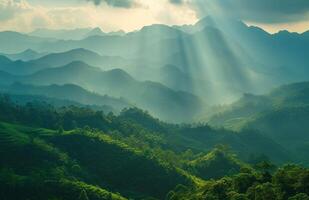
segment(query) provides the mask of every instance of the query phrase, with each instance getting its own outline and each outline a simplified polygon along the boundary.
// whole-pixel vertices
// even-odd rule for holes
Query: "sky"
[[[236,18],[245,22],[250,25],[256,25],[272,33],[283,29],[295,32],[303,32],[309,29],[309,0],[0,0],[0,30],[11,30],[23,32],[30,32],[36,29],[42,28],[57,29],[68,29],[92,27],[99,27],[106,32],[119,30],[130,31],[139,29],[146,25],[157,24],[178,25],[195,23],[200,19],[208,15],[219,15],[228,18]]]

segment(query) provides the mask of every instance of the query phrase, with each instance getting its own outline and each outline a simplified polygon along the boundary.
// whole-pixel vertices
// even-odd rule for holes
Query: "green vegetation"
[[[214,129],[204,124],[188,125],[178,125],[165,123],[152,117],[148,113],[136,108],[124,109],[118,116],[111,113],[105,114],[101,111],[96,111],[89,108],[73,106],[65,107],[57,107],[38,101],[28,103],[24,105],[14,103],[7,94],[0,97],[0,177],[0,195],[1,199],[103,199],[189,199],[288,199],[307,199],[308,191],[306,180],[309,173],[307,169],[294,165],[285,166],[277,169],[269,160],[281,162],[289,162],[291,158],[282,146],[278,145],[269,138],[257,132],[247,130],[240,132],[234,132],[223,129]]]
[[[175,199],[179,200],[183,199],[194,200],[204,199],[211,200],[286,200],[291,200],[300,199],[304,200],[309,199],[308,192],[308,184],[309,170],[295,165],[287,165],[278,169],[272,173],[266,170],[266,171],[253,170],[245,168],[241,169],[241,172],[235,175],[217,180],[212,180],[208,181],[201,187],[196,188],[178,187],[169,193],[167,199],[171,200]]]
[[[308,156],[307,156],[309,136],[308,134],[309,130],[308,120],[309,120],[309,82],[302,82],[283,86],[274,90],[267,95],[261,96],[250,95],[248,94],[238,101],[225,109],[225,110],[217,114],[210,119],[209,123],[214,126],[221,126],[238,131],[251,130],[256,130],[285,148],[285,150],[295,159],[292,161],[308,165],[309,163]]]
[[[200,157],[194,160],[187,163],[187,170],[200,177],[206,180],[212,178],[218,179],[228,175],[232,175],[237,173],[240,172],[241,167],[245,165],[243,164],[234,157],[234,155],[231,155],[228,150],[224,149],[224,147],[218,147],[206,155],[202,157]]]

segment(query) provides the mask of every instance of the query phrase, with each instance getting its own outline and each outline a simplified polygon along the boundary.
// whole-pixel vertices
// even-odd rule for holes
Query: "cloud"
[[[129,8],[134,7],[136,6],[136,2],[133,0],[86,0],[92,2],[96,5],[100,5],[101,3],[105,3],[110,6],[114,7],[125,8]]]
[[[201,16],[219,14],[238,18],[244,20],[255,22],[266,23],[278,23],[297,22],[307,20],[309,19],[309,0],[187,0],[184,2],[189,2],[198,12]]]
[[[15,16],[17,14],[29,11],[31,10],[31,6],[26,2],[28,1],[22,0],[18,1],[14,0],[1,0],[0,3],[0,21],[5,21],[13,19]]]
[[[168,1],[172,4],[180,5],[184,3],[184,0],[170,0]]]
[[[11,30],[23,32],[28,32],[38,28],[61,29],[65,28],[70,29],[78,27],[91,27],[96,26],[97,22],[100,18],[97,14],[95,6],[89,5],[85,5],[70,7],[46,7],[38,5],[34,5],[30,4],[27,0],[0,0],[0,31],[7,30]]]

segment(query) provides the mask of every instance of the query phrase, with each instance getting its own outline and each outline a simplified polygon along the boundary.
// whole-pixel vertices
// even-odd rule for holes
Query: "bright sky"
[[[270,10],[263,8],[263,10],[252,10],[251,6],[243,7],[238,6],[244,3],[240,1],[249,1],[262,2],[266,0],[238,0],[234,0],[235,4],[232,9],[226,8],[225,3],[223,7],[221,3],[229,0],[0,0],[0,30],[12,30],[24,32],[28,32],[38,28],[61,29],[68,29],[88,27],[99,27],[106,31],[113,31],[120,30],[130,31],[135,30],[147,25],[158,23],[171,25],[178,24],[190,24],[194,23],[202,16],[219,12],[224,13],[229,12],[229,16],[237,13],[241,13],[239,17],[250,24],[259,26],[270,32],[276,32],[282,29],[287,29],[291,31],[302,32],[309,29],[309,0],[293,0],[303,5],[294,5],[292,14],[288,7],[283,7],[278,9],[276,5]],[[292,0],[282,0],[283,4],[288,1]],[[275,0],[268,0],[266,1],[277,1]]]

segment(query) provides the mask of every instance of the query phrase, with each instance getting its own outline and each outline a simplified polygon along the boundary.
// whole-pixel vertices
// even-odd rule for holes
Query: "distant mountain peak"
[[[145,26],[139,31],[142,32],[153,32],[151,31],[159,32],[164,31],[175,32],[179,32],[180,30],[174,28],[167,25],[161,24],[152,24],[154,25]]]
[[[77,49],[73,49],[63,52],[49,54],[40,58],[37,62],[47,64],[55,60],[61,61],[59,60],[61,60],[74,57],[77,61],[81,56],[88,56],[95,57],[99,57],[100,55],[90,50],[83,48],[75,48]],[[58,65],[63,65],[66,63],[70,63],[68,62],[63,63],[59,62],[62,63]],[[69,60],[71,59],[67,59]]]
[[[108,70],[110,71],[104,71],[111,75],[114,75],[115,77],[115,75],[119,77],[122,77],[128,80],[134,80],[130,74],[123,70],[119,68],[115,68],[117,69]]]
[[[247,25],[240,20],[235,18],[227,18],[219,16],[211,16],[209,15],[199,20],[195,25],[196,28],[202,29],[208,26],[219,28],[219,27],[223,28],[227,27],[228,28],[232,27],[235,28],[247,28]]]
[[[0,65],[2,65],[7,64],[12,62],[10,59],[3,55],[0,55]]]
[[[214,21],[212,17],[211,16],[207,16],[201,19],[197,22],[196,22],[195,26],[208,25],[214,25]]]
[[[94,54],[98,54],[88,49],[84,48],[75,48],[77,49],[72,49],[68,51],[62,53],[87,53],[90,54],[88,53]]]
[[[90,31],[90,33],[99,33],[99,34],[103,33],[102,29],[98,27],[95,28]]]
[[[99,68],[91,66],[82,61],[73,61],[66,65],[58,67],[53,68],[49,68],[41,71],[57,70],[59,69],[63,70],[76,71],[94,71],[101,72],[103,71]]]
[[[72,67],[76,67],[91,68],[96,68],[89,65],[82,61],[72,61],[72,62],[62,67],[69,67],[67,68]],[[98,67],[97,69],[99,69]]]
[[[107,34],[100,29],[102,28],[97,27],[95,28],[94,28],[89,32],[85,35],[85,37],[96,36],[104,36]]]
[[[23,53],[37,53],[37,52],[31,49],[27,49],[22,52]]]

